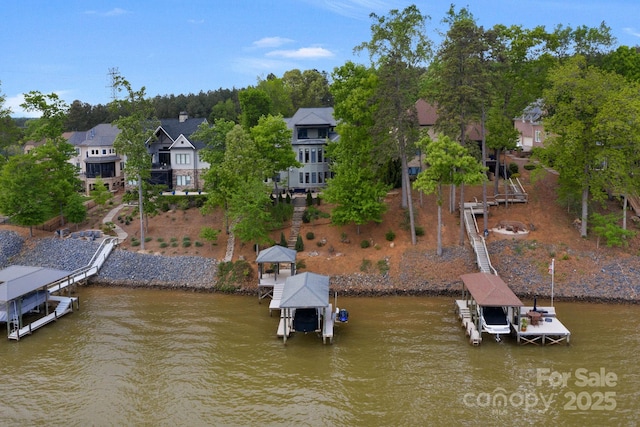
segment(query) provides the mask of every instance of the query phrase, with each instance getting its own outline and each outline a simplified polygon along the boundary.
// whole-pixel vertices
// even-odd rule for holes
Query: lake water
[[[338,305],[350,311],[349,323],[336,325],[334,345],[326,345],[314,334],[297,334],[285,344],[275,336],[278,316],[269,317],[268,305],[250,297],[168,291],[89,287],[80,289],[81,309],[17,342],[0,339],[0,425],[152,425],[156,426],[255,425],[346,425],[350,426],[429,425],[636,425],[640,412],[640,337],[636,327],[640,306],[556,303],[558,317],[572,332],[570,346],[520,346],[507,337],[499,344],[486,335],[481,347],[470,347],[453,311],[453,298],[420,297],[339,298]]]

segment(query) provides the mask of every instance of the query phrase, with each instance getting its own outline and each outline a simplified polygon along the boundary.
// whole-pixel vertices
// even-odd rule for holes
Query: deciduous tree
[[[131,181],[135,181],[138,190],[138,200],[140,216],[140,235],[141,249],[144,250],[145,239],[144,216],[144,198],[143,181],[149,180],[151,173],[151,157],[147,148],[147,143],[153,139],[155,131],[160,122],[154,117],[155,111],[152,101],[146,97],[145,86],[136,91],[127,80],[120,76],[116,76],[114,86],[118,92],[124,91],[127,96],[123,99],[118,99],[112,102],[111,106],[113,110],[122,115],[112,123],[121,130],[114,142],[114,146],[118,152],[126,156],[126,160],[124,169],[126,177]]]

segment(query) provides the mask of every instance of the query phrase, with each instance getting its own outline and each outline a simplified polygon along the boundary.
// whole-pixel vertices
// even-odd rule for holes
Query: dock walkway
[[[53,312],[26,325],[21,328],[17,328],[9,333],[8,338],[12,340],[17,340],[50,323],[55,321],[60,317],[72,312],[74,304],[79,308],[79,299],[76,297],[68,297],[52,295],[58,292],[93,275],[97,274],[115,246],[118,242],[118,238],[105,238],[87,265],[72,272],[66,277],[47,286],[48,295],[47,300],[57,302],[58,304]]]

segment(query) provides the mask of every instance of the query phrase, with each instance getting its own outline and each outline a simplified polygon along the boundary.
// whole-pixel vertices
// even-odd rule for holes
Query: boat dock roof
[[[467,289],[473,298],[480,306],[513,307],[520,307],[524,305],[520,300],[500,277],[493,274],[480,272],[478,273],[471,273],[462,275],[463,287]]]

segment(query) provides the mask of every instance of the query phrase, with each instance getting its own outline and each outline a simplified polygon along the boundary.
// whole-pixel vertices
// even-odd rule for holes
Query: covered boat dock
[[[477,345],[482,341],[481,333],[485,332],[496,335],[514,333],[518,343],[525,344],[557,344],[563,342],[569,343],[570,337],[570,331],[556,318],[554,307],[526,307],[502,279],[498,275],[480,272],[467,274],[461,276],[463,284],[462,299],[455,302],[455,308],[463,326],[466,330],[472,344]],[[525,322],[527,327],[522,327]]]
[[[78,298],[71,297],[52,296],[49,288],[51,284],[69,277],[71,272],[47,268],[15,265],[0,271],[0,322],[6,322],[7,326],[8,338],[16,340],[70,312],[73,311],[73,303],[78,304]],[[43,314],[32,322],[25,324],[23,317],[28,314]],[[49,313],[50,303],[58,303],[53,311]]]
[[[335,319],[335,314],[329,301],[329,276],[307,272],[287,278],[280,302],[281,316],[276,335],[283,338],[285,344],[289,335],[293,332],[314,332],[321,333],[324,343],[333,341],[333,331]]]

